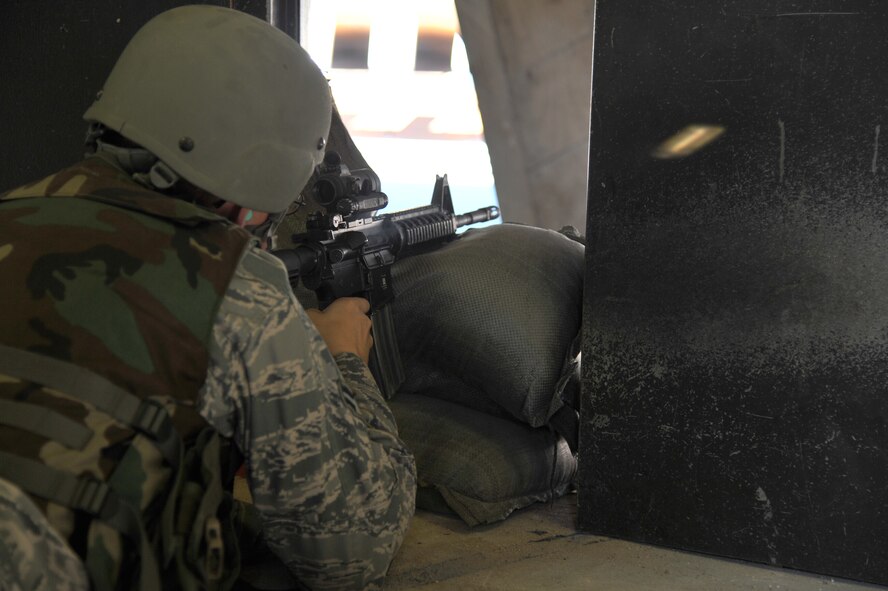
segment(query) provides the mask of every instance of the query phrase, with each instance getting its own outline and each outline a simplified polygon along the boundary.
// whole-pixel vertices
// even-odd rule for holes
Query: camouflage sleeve
[[[367,365],[356,354],[340,353],[335,358],[341,374],[357,405],[359,414],[369,427],[372,434],[382,440],[397,436],[397,425],[393,414],[381,393]]]
[[[282,265],[273,256],[251,249],[244,257],[227,292],[213,330],[210,367],[200,401],[201,413],[225,435],[232,437],[245,455],[252,498],[263,519],[265,541],[301,583],[312,589],[379,589],[390,563],[403,538],[415,506],[415,468],[412,456],[398,437],[391,413],[357,356],[344,355],[335,361],[309,318],[291,294]]]
[[[0,589],[38,591],[87,591],[90,587],[84,565],[80,559],[60,536],[30,499],[17,487],[4,479],[0,479]]]

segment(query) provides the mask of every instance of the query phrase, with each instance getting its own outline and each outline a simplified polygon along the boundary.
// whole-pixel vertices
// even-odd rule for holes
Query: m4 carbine
[[[379,179],[371,169],[349,170],[335,152],[328,152],[318,170],[310,190],[326,211],[309,215],[306,233],[293,235],[294,247],[273,252],[286,266],[290,283],[294,287],[301,281],[306,288],[315,291],[322,309],[338,298],[349,296],[363,297],[369,301],[374,343],[370,356],[370,369],[387,399],[393,396],[404,380],[404,372],[397,343],[390,303],[394,297],[391,270],[396,260],[433,248],[452,239],[460,227],[499,218],[499,210],[494,205],[461,215],[455,215],[446,175],[437,177],[430,205],[383,215],[372,214],[388,204],[388,197],[380,191]]]

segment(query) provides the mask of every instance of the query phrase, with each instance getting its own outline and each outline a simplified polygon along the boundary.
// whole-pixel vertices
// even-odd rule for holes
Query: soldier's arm
[[[310,588],[362,589],[380,587],[392,558],[402,540],[414,508],[415,470],[412,457],[398,437],[392,416],[358,356],[343,352],[335,361],[308,316],[291,295],[279,263],[253,251],[245,257],[225,298],[214,332],[210,368],[201,399],[201,413],[225,435],[233,437],[244,453],[252,497],[263,517],[265,539],[298,580]]]
[[[344,380],[356,403],[360,415],[370,429],[369,433],[373,437],[383,441],[393,436],[397,438],[397,428],[394,416],[379,389],[367,365],[359,356],[349,353],[341,353],[334,356]]]
[[[367,364],[373,341],[370,335],[371,322],[367,314],[371,305],[365,298],[339,298],[323,311],[312,309],[306,311],[325,342],[329,351],[333,354],[345,382],[357,404],[359,412],[364,421],[376,431],[379,437],[385,438],[397,433],[396,423],[392,413],[369,370]]]

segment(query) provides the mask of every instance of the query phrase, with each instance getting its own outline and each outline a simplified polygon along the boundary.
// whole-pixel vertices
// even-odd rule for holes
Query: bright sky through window
[[[452,0],[317,0],[309,4],[305,46],[320,67],[327,72],[340,114],[364,157],[380,177],[383,191],[390,197],[387,213],[429,203],[436,175],[447,173],[457,213],[498,204],[482,125],[464,43],[459,35],[457,15]]]

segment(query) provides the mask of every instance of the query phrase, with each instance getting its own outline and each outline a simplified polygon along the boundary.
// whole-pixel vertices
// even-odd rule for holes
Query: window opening
[[[386,213],[429,204],[436,174],[447,174],[456,211],[462,213],[498,203],[473,82],[453,0],[327,0],[309,3],[304,47],[327,74],[342,118],[363,156],[380,177],[383,191],[390,198]]]

